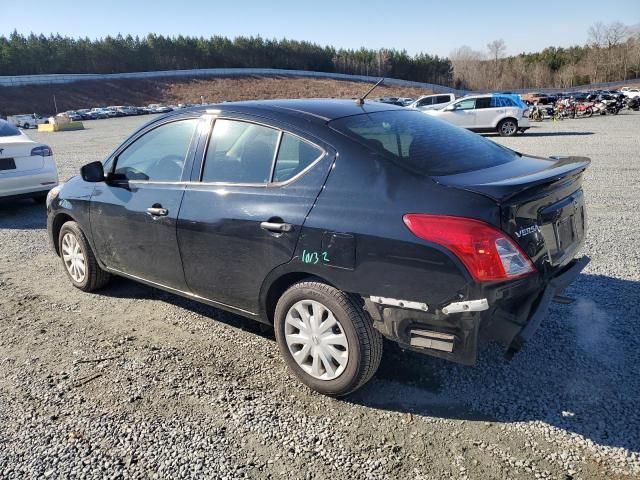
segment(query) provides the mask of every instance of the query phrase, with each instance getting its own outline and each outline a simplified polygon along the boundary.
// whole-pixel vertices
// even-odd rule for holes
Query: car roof
[[[367,101],[361,105],[354,100],[344,99],[282,99],[280,100],[265,100],[230,102],[216,104],[202,105],[181,110],[183,112],[202,112],[219,110],[229,112],[250,114],[282,120],[303,118],[309,121],[323,123],[344,117],[362,114],[393,110],[405,110],[404,107],[379,102]]]

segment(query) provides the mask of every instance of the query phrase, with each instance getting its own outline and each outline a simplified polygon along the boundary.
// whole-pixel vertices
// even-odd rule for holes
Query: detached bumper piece
[[[572,283],[587,265],[591,261],[589,257],[585,256],[571,262],[557,275],[552,278],[543,292],[532,306],[527,318],[526,323],[515,336],[509,345],[506,351],[505,356],[509,359],[520,350],[526,341],[528,341],[539,327],[544,317],[546,317],[550,303],[557,297],[561,299],[566,298],[559,295],[564,289]]]
[[[481,318],[481,310],[486,310],[486,300],[482,303],[467,305],[468,301],[449,304],[451,311],[448,315],[441,310],[431,311],[427,305],[419,302],[378,297],[363,297],[366,309],[373,320],[375,328],[387,338],[398,343],[401,348],[418,352],[460,363],[470,365],[475,364],[477,355],[478,334]]]

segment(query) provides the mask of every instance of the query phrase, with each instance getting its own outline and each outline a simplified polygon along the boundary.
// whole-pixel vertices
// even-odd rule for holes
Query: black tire
[[[355,298],[329,285],[316,281],[306,281],[292,285],[280,298],[275,309],[274,327],[278,345],[288,367],[303,383],[313,390],[325,395],[339,397],[352,393],[370,380],[378,369],[382,357],[383,343],[381,334],[373,328],[372,321]],[[332,312],[347,339],[349,353],[346,366],[341,374],[334,379],[326,380],[316,378],[303,370],[293,357],[285,338],[285,320],[288,312],[296,303],[303,300],[312,300],[320,303]]]
[[[22,127],[24,129],[28,129],[30,128],[30,124],[28,123],[24,123]]]
[[[508,118],[500,121],[497,126],[497,132],[502,136],[514,136],[518,131],[518,125],[515,119]]]
[[[60,258],[67,276],[75,287],[83,291],[88,292],[94,291],[103,287],[109,282],[111,275],[102,269],[98,264],[94,254],[84,234],[78,224],[72,220],[64,224],[61,228],[58,237],[58,243]],[[67,234],[71,234],[75,237],[81,248],[81,253],[84,257],[85,273],[84,277],[80,280],[74,279],[68,269],[63,256],[63,239]]]

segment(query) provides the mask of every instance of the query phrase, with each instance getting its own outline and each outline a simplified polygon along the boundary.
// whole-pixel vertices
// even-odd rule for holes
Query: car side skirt
[[[177,289],[152,281],[111,268],[107,267],[103,267],[109,272],[115,275],[139,282],[149,286],[199,302],[234,313],[238,314],[245,317],[265,323],[270,323],[262,319],[259,314],[258,314],[229,305],[194,294],[190,292]]]

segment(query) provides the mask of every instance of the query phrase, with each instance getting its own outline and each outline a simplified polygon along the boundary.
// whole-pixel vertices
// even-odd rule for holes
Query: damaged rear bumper
[[[508,356],[512,356],[533,335],[546,315],[551,301],[572,283],[589,262],[588,256],[572,261],[546,281],[527,278],[501,285],[479,286],[477,290],[469,293],[470,300],[462,300],[439,306],[380,297],[363,297],[366,309],[374,322],[374,326],[387,338],[396,342],[403,348],[468,365],[476,363],[479,340],[496,341],[504,345]]]
[[[521,349],[524,343],[531,338],[540,325],[543,319],[546,315],[550,304],[553,300],[555,296],[560,294],[564,289],[572,283],[587,265],[591,259],[587,255],[581,258],[573,261],[564,269],[550,280],[549,283],[540,296],[538,301],[531,310],[525,325],[513,339],[508,346],[506,354],[508,358]]]

